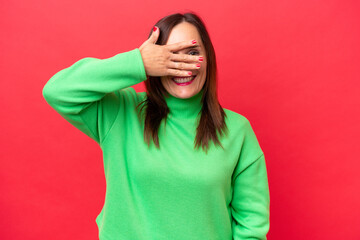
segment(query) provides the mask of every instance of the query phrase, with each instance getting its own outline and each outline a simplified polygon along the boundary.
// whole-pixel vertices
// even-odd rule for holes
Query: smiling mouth
[[[186,83],[193,81],[197,75],[192,75],[194,76],[186,77],[173,77],[171,78],[174,82],[179,84]]]

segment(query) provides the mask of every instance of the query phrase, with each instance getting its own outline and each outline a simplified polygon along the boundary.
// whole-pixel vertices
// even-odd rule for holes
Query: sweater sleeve
[[[270,215],[270,199],[266,166],[265,158],[255,135],[248,120],[245,129],[245,135],[238,163],[233,175],[232,183],[233,185],[233,197],[231,203],[233,240],[266,240],[270,225],[269,219]]]
[[[147,79],[140,51],[137,47],[136,49],[130,51],[118,54],[109,58],[103,59],[88,57],[79,60],[70,66],[58,72],[50,78],[43,88],[42,94],[48,104],[53,108],[64,118],[74,126],[100,144],[105,138],[111,127],[115,121],[118,113],[124,102],[124,97],[126,94],[126,88],[141,82]]]

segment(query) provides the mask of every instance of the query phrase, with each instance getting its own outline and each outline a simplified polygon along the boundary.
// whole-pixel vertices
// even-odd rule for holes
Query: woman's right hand
[[[144,42],[139,48],[143,61],[146,73],[149,76],[165,76],[169,75],[174,76],[182,76],[186,77],[192,74],[190,70],[198,69],[200,68],[196,65],[200,63],[201,56],[196,56],[184,54],[178,54],[172,53],[178,51],[182,49],[190,47],[194,45],[193,40],[180,42],[168,45],[159,45],[155,44],[158,38],[160,30],[157,27],[156,31],[153,31],[149,39]]]

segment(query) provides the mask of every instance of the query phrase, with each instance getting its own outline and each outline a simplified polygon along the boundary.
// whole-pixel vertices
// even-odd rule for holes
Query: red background
[[[97,239],[98,232],[95,220],[104,202],[105,186],[101,150],[95,142],[67,122],[46,103],[42,96],[42,88],[52,75],[83,57],[105,58],[139,47],[146,38],[154,23],[163,16],[177,12],[195,11],[204,19],[216,50],[219,73],[219,96],[222,106],[246,116],[250,121],[266,157],[270,190],[270,223],[269,240],[360,239],[360,186],[358,150],[360,130],[359,126],[360,54],[360,5],[358,1],[331,0],[253,1],[248,0],[214,1],[203,0],[163,1],[29,1],[2,1],[0,9],[0,68],[1,72],[0,91],[1,124],[0,151],[0,239],[78,239]],[[144,91],[142,82],[134,87],[138,91]]]

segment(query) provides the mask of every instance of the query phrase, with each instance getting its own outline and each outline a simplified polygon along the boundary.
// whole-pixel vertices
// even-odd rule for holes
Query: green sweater
[[[162,121],[159,130],[160,150],[151,142],[150,148],[144,140],[144,122],[137,117],[136,105],[146,97],[146,92],[136,92],[132,86],[143,81],[147,78],[140,51],[136,49],[118,54],[106,59],[100,59],[88,57],[82,59],[55,74],[45,85],[42,92],[46,101],[65,119],[98,143],[103,153],[103,160],[106,183],[106,193],[103,208],[96,218],[100,240],[220,240],[265,239],[269,228],[269,209],[270,205],[267,173],[264,154],[248,120],[244,116],[224,108],[229,133],[220,138],[224,149],[210,142],[210,148],[207,154],[200,148],[195,150],[194,145],[197,123],[200,116],[202,91],[189,99],[181,99],[171,96],[165,99],[170,110],[166,124]]]

